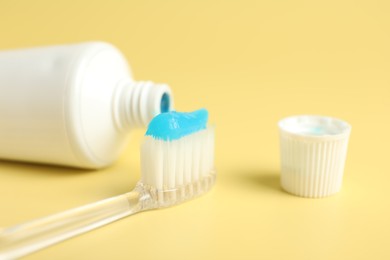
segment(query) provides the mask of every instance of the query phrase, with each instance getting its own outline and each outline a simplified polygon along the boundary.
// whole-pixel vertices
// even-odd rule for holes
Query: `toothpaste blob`
[[[207,125],[208,117],[208,111],[205,109],[200,109],[193,112],[179,112],[173,111],[165,113],[162,113],[153,118],[148,127],[147,131],[145,135],[153,137],[155,139],[166,140],[176,140],[196,132],[206,129]]]

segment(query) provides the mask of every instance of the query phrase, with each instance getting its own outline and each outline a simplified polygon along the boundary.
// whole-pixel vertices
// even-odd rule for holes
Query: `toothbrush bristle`
[[[168,206],[191,198],[202,194],[210,189],[214,181],[215,176],[214,169],[214,130],[211,126],[207,128],[176,140],[168,140],[168,141],[156,139],[150,136],[145,136],[141,150],[141,185],[153,189],[156,194],[159,206]]]

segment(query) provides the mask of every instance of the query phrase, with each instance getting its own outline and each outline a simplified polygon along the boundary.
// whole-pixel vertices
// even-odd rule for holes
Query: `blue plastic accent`
[[[200,109],[190,113],[172,111],[170,112],[162,113],[153,118],[148,127],[147,131],[145,135],[153,137],[153,138],[167,141],[168,140],[175,140],[194,133],[205,129],[207,127],[208,115],[208,111],[205,109]]]

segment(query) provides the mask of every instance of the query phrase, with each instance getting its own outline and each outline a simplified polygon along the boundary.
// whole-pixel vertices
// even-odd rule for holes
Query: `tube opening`
[[[168,93],[164,93],[161,98],[160,105],[160,111],[161,113],[165,113],[170,111],[170,97]]]

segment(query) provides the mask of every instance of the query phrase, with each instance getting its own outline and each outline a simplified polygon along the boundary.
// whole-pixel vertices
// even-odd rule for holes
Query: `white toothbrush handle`
[[[73,209],[64,212],[38,219],[18,225],[0,230],[0,259],[15,259],[75,236],[89,231],[107,224],[129,215],[136,213],[142,210],[142,202],[141,193],[137,191],[133,191],[128,193],[100,201]]]

